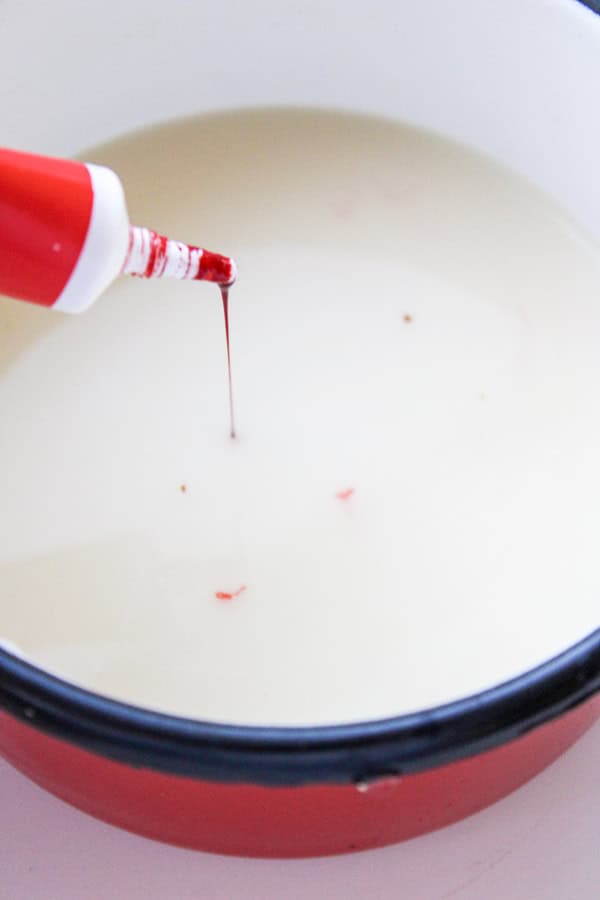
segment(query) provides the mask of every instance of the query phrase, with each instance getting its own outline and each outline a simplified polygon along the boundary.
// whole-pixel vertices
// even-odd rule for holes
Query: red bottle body
[[[0,148],[0,293],[46,306],[52,306],[62,293],[79,258],[89,228],[93,205],[93,191],[89,171],[83,163],[40,156]]]

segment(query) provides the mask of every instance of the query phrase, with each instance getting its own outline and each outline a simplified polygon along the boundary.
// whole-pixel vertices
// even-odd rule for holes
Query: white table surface
[[[394,847],[341,857],[296,861],[242,860],[182,850],[134,836],[97,821],[54,799],[0,760],[0,897],[4,900],[174,900],[355,900],[598,900],[600,896],[600,723],[560,760],[519,791],[481,813],[444,830]]]

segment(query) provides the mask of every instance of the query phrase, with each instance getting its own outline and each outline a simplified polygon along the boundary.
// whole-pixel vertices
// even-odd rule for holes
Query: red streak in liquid
[[[215,598],[224,601],[228,601],[233,599],[239,596],[242,592],[246,590],[246,586],[242,585],[237,591],[233,592],[229,592],[219,591],[215,592]]]
[[[355,488],[351,488],[353,487],[336,492],[336,497],[341,500],[344,501],[348,500],[355,492]]]
[[[229,287],[224,285],[220,286],[223,305],[227,354],[228,374],[229,396],[230,426],[230,437],[235,440],[236,434],[234,412],[231,360],[230,345],[229,322]]]

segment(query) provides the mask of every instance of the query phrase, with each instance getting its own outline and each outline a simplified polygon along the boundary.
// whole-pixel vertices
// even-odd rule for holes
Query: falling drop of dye
[[[220,285],[223,306],[225,329],[227,356],[229,396],[230,426],[230,438],[236,439],[232,381],[231,357],[230,348],[229,317],[229,286]]]

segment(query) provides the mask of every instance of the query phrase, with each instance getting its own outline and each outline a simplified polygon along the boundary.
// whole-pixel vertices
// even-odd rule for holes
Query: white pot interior
[[[0,37],[0,96],[3,144],[53,154],[69,154],[148,124],[205,111],[255,105],[292,105],[334,107],[390,116],[434,130],[495,156],[554,196],[586,227],[600,234],[600,181],[596,170],[600,151],[600,119],[597,114],[597,86],[600,81],[600,18],[575,0],[480,0],[451,0],[442,4],[432,0],[358,0],[347,6],[332,0],[289,5],[263,0],[164,4],[150,0],[135,0],[115,7],[60,0],[31,9],[14,1],[3,4]]]

